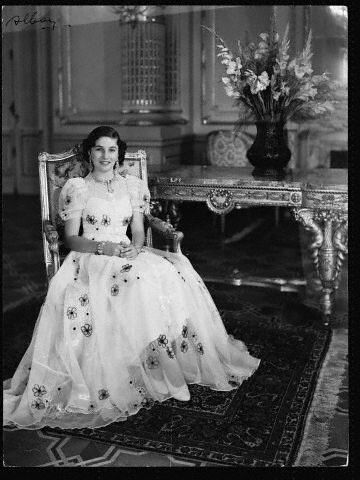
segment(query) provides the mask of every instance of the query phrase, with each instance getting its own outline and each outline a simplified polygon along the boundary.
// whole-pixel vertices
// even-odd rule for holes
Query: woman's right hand
[[[121,244],[112,242],[105,242],[103,249],[103,254],[109,256],[119,256],[122,247]]]

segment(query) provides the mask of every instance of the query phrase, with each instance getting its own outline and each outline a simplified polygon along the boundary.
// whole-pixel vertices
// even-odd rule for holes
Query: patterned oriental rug
[[[298,302],[296,295],[248,288],[244,287],[240,296],[238,287],[208,284],[209,290],[221,312],[227,331],[245,342],[251,354],[263,360],[257,372],[238,389],[230,392],[217,392],[198,385],[190,385],[191,400],[187,403],[171,399],[161,404],[157,403],[149,410],[143,409],[125,422],[115,423],[103,428],[95,429],[64,430],[44,428],[44,434],[53,432],[65,436],[70,435],[137,450],[144,450],[230,466],[293,466],[298,452],[305,426],[305,422],[323,360],[330,342],[331,331],[322,325],[319,312]]]

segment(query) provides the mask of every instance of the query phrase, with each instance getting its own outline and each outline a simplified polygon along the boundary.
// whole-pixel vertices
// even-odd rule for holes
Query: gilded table
[[[282,179],[268,178],[257,178],[252,175],[252,168],[239,168],[193,165],[182,166],[168,170],[149,171],[149,187],[153,200],[188,201],[205,202],[210,210],[218,214],[225,214],[236,208],[244,206],[276,206],[289,207],[293,213],[295,218],[303,227],[311,232],[313,237],[309,247],[314,265],[322,286],[320,305],[322,312],[327,316],[331,315],[335,291],[338,287],[340,271],[347,251],[348,209],[348,191],[347,170],[339,169],[288,170]]]

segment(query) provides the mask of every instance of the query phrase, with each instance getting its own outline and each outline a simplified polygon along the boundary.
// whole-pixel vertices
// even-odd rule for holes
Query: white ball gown
[[[26,429],[37,429],[47,426],[63,428],[95,428],[126,419],[144,407],[149,409],[156,401],[162,402],[171,397],[185,401],[190,399],[188,384],[201,384],[215,390],[227,391],[236,388],[256,370],[260,361],[249,354],[243,342],[228,335],[215,305],[204,283],[185,256],[145,247],[135,260],[71,251],[51,281],[35,326],[31,342],[13,377],[4,388],[3,424]],[[60,215],[64,220],[77,217],[82,217],[83,236],[97,241],[131,242],[125,234],[133,212],[144,210],[149,194],[140,178],[125,174],[116,176],[113,193],[107,193],[103,185],[95,182],[91,176],[68,179],[61,192],[59,203]]]

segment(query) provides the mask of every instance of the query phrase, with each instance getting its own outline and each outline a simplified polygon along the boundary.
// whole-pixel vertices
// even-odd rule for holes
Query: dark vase
[[[247,152],[247,157],[249,161],[255,168],[253,172],[253,176],[271,176],[280,177],[285,174],[285,168],[290,160],[291,156],[291,152],[287,145],[287,132],[284,126],[284,122],[274,122],[261,121],[256,122],[257,132],[256,137],[253,144]]]

